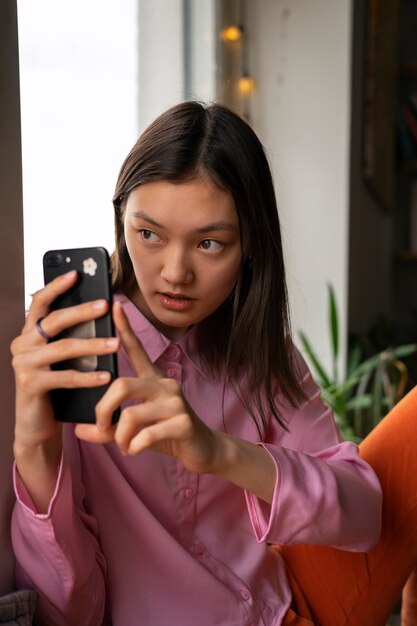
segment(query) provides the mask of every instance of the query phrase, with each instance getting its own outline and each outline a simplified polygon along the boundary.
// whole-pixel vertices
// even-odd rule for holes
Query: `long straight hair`
[[[198,350],[210,372],[222,378],[225,386],[232,385],[252,417],[260,434],[266,434],[271,414],[283,428],[287,428],[277,401],[279,391],[291,405],[296,406],[304,397],[297,375],[291,337],[282,243],[274,186],[268,162],[261,143],[249,125],[235,113],[220,104],[205,105],[199,102],[189,101],[175,106],[158,117],[141,135],[121,167],[114,196],[116,248],[112,256],[113,286],[130,296],[137,287],[133,268],[125,243],[123,222],[127,196],[138,185],[154,181],[179,183],[203,177],[208,178],[232,196],[239,219],[242,252],[239,276],[233,292],[220,307],[198,325],[196,330]]]

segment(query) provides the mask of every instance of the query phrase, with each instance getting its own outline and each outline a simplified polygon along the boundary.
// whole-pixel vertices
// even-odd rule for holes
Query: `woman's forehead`
[[[126,207],[128,214],[133,217],[137,216],[150,218],[156,222],[170,222],[174,219],[187,220],[196,228],[205,229],[207,225],[216,223],[222,228],[233,230],[239,229],[239,222],[234,201],[231,195],[209,180],[205,179],[199,179],[180,183],[174,183],[163,181],[157,181],[143,184],[137,187],[129,194]]]

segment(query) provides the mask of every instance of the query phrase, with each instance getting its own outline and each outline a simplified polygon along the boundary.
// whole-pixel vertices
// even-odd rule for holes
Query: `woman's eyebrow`
[[[195,229],[195,231],[201,233],[205,233],[213,231],[225,230],[237,232],[240,230],[237,225],[228,222],[222,221],[217,221]]]
[[[136,211],[131,213],[131,217],[138,219],[142,219],[157,227],[163,228],[163,226],[157,222],[145,213],[146,212],[140,211]]]
[[[205,233],[215,231],[224,230],[236,232],[239,232],[239,227],[232,223],[220,220],[215,222],[196,228],[194,232]],[[155,226],[160,228],[164,228],[162,224],[159,223],[143,211],[136,211],[131,214],[133,218],[142,219]]]

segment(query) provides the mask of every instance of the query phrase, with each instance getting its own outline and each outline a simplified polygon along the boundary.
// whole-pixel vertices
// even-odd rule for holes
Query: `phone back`
[[[46,284],[58,276],[74,269],[78,272],[78,281],[72,288],[57,298],[51,306],[51,311],[98,299],[105,299],[111,303],[112,298],[109,256],[105,248],[99,247],[53,250],[46,252],[43,259],[44,279]],[[111,383],[107,385],[91,388],[58,389],[51,392],[55,416],[59,421],[78,423],[95,423],[95,406]],[[117,358],[115,354],[95,355],[62,361],[54,365],[52,369],[76,369],[82,371],[109,371],[113,379],[117,377]],[[109,337],[115,334],[110,310],[106,315],[98,319],[71,327],[58,335],[53,340],[75,337],[80,338]],[[118,420],[119,410],[113,415],[113,422]]]

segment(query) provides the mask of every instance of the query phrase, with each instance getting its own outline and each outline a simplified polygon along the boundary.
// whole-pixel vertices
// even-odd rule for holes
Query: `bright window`
[[[113,249],[113,221],[111,200],[120,165],[137,137],[139,123],[138,104],[138,0],[74,0],[67,2],[52,0],[19,0],[18,7],[21,93],[25,254],[25,288],[27,304],[31,293],[43,285],[42,256],[47,249],[62,247],[79,247],[103,244],[111,253]]]

